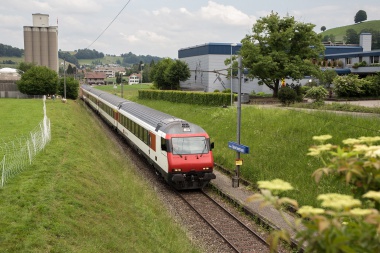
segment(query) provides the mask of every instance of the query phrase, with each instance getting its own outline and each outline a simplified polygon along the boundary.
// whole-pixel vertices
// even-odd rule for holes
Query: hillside
[[[342,41],[348,29],[353,29],[358,33],[360,33],[363,29],[380,31],[380,20],[373,20],[371,21],[366,21],[361,23],[344,26],[340,27],[332,28],[320,33],[323,37],[326,35],[334,35],[336,41]]]

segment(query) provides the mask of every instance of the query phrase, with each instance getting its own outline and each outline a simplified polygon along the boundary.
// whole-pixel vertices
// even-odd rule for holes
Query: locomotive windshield
[[[188,154],[205,154],[209,152],[208,142],[206,138],[204,137],[188,137],[184,138],[180,137],[175,137],[171,139],[171,143],[172,153],[175,154],[181,155]]]

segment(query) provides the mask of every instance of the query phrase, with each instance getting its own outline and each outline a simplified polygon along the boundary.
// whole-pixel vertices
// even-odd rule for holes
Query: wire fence
[[[26,167],[30,165],[35,155],[42,151],[51,138],[50,119],[46,115],[46,106],[45,102],[46,98],[45,96],[43,99],[43,105],[44,115],[43,119],[35,129],[29,133],[29,135],[22,137],[12,141],[0,143],[0,159],[3,159],[0,161],[1,177],[1,187],[3,187],[7,180],[23,171]]]

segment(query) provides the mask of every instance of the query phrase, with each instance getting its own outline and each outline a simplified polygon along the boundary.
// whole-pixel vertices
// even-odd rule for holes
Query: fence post
[[[4,155],[4,157],[2,161],[3,164],[2,169],[2,174],[1,187],[3,187],[5,179],[4,180],[5,174],[5,163],[6,155]]]

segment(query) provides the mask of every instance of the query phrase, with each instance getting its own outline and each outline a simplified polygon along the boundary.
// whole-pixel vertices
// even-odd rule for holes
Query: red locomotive
[[[165,181],[172,185],[177,189],[196,189],[204,187],[210,180],[217,178],[213,172],[213,167],[214,163],[212,151],[214,144],[210,143],[210,139],[207,133],[201,127],[186,121],[153,109],[94,88],[88,85],[82,85],[80,89],[80,96],[86,103],[98,113],[129,142],[131,146],[137,150],[139,154],[143,155],[155,169],[157,173],[163,177]]]

